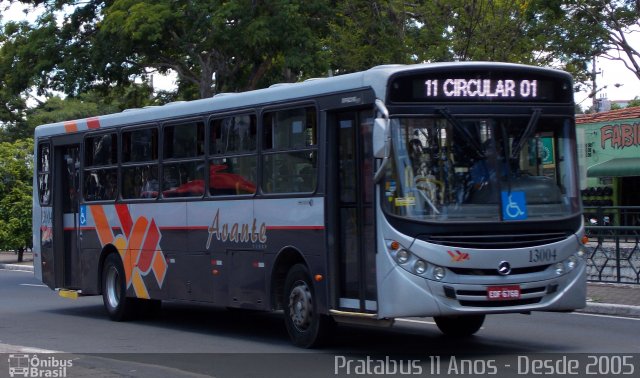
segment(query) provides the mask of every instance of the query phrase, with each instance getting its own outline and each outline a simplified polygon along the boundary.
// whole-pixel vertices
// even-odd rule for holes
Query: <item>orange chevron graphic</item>
[[[470,259],[470,255],[468,253],[464,253],[457,250],[453,252],[451,251],[447,251],[447,252],[451,257],[453,262],[459,262],[466,261]]]
[[[114,235],[112,227],[102,205],[88,206],[91,212],[101,246],[112,244],[117,248],[122,259],[126,277],[127,287],[133,286],[136,297],[149,299],[149,294],[143,279],[152,272],[159,286],[162,287],[168,267],[165,257],[159,245],[162,235],[153,218],[149,220],[142,215],[133,221],[127,205],[116,205],[116,211],[123,234]]]

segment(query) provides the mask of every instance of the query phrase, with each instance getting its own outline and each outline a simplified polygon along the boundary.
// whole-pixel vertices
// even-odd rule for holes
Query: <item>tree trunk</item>
[[[24,248],[22,247],[21,246],[18,250],[18,261],[19,263],[23,262],[23,260]]]

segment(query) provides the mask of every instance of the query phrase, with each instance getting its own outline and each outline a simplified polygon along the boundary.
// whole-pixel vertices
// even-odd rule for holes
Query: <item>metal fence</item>
[[[640,284],[640,207],[621,207],[584,207],[586,233],[590,240],[587,246],[587,277],[589,281],[622,283],[629,284]]]

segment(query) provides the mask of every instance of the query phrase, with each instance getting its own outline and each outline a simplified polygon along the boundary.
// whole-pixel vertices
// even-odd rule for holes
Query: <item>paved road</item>
[[[498,356],[518,354],[553,353],[608,353],[621,354],[636,353],[637,367],[640,372],[639,319],[577,314],[536,313],[532,315],[497,315],[488,317],[483,329],[475,337],[465,340],[443,338],[430,318],[398,320],[392,329],[340,327],[331,345],[319,353],[295,348],[289,344],[280,313],[247,313],[187,304],[163,303],[163,311],[156,319],[124,323],[110,322],[103,311],[101,297],[89,297],[72,300],[61,298],[35,280],[30,273],[0,270],[0,354],[3,345],[24,346],[84,355],[99,354],[87,367],[93,374],[97,371],[109,372],[101,376],[121,376],[123,372],[114,373],[115,365],[120,369],[147,371],[149,376],[174,376],[179,372],[210,374],[213,359],[233,365],[231,360],[241,358],[236,363],[244,368],[254,368],[242,358],[228,353],[254,353],[252,360],[264,359],[264,353],[279,353],[279,359],[267,359],[282,369],[282,359],[300,361],[310,358],[324,361],[332,369],[335,355],[419,355],[423,357],[434,355],[467,355]],[[157,353],[188,353],[177,358]],[[292,368],[292,377],[301,372]],[[292,358],[293,352],[302,358]],[[4,374],[0,363],[0,377]]]

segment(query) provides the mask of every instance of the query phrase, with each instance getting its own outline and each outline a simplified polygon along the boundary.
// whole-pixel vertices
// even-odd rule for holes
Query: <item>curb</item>
[[[10,270],[21,271],[26,271],[33,272],[35,268],[31,265],[8,264],[6,264],[0,263],[0,269]]]
[[[619,304],[597,303],[587,303],[586,307],[576,311],[578,312],[595,314],[608,315],[619,316],[636,317],[640,317],[640,306],[626,305]]]

